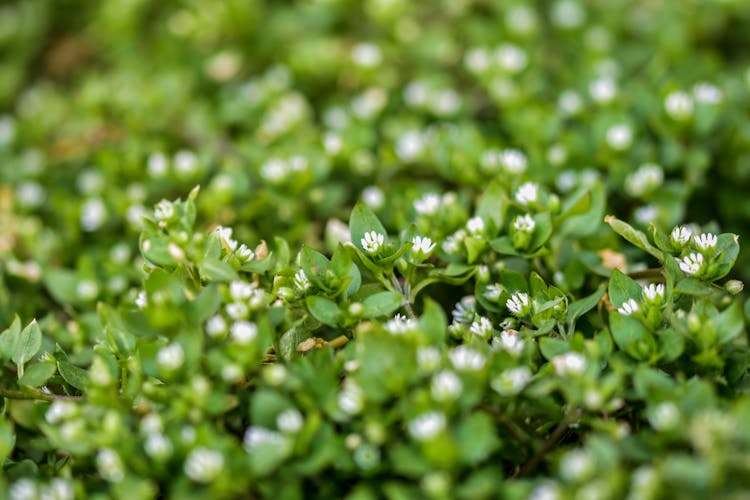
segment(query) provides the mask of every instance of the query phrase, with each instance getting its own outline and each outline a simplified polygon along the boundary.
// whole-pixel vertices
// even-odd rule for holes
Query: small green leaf
[[[440,305],[432,299],[425,299],[424,304],[424,309],[422,315],[419,320],[420,327],[428,337],[434,342],[438,343],[443,342],[446,336],[447,322],[445,313]]]
[[[9,456],[15,445],[15,434],[13,425],[5,416],[0,416],[0,464],[4,464],[7,457]]]
[[[57,363],[57,367],[60,374],[65,381],[66,382],[77,389],[84,390],[88,380],[88,374],[86,370],[72,364],[66,359],[60,359]]]
[[[625,302],[630,299],[640,301],[642,297],[642,289],[634,280],[623,273],[619,269],[614,269],[610,278],[608,290],[609,299],[615,307],[620,307]]]
[[[308,246],[303,246],[303,247],[300,253],[300,265],[308,278],[312,283],[321,288],[322,284],[320,278],[324,272],[328,270],[330,263],[328,259],[324,255]]]
[[[189,314],[190,318],[194,323],[199,324],[205,321],[215,313],[221,303],[221,295],[216,285],[209,285],[202,290],[190,304],[189,309]]]
[[[734,301],[731,306],[712,319],[715,325],[717,338],[720,344],[725,344],[731,341],[743,332],[744,328],[744,324],[742,310],[738,301]]]
[[[15,351],[15,347],[18,343],[21,331],[21,321],[18,315],[15,315],[14,319],[11,325],[0,334],[0,359],[10,360]]]
[[[36,320],[32,320],[20,334],[11,359],[17,364],[19,376],[23,376],[23,365],[27,362],[38,352],[41,347],[42,338],[42,334]]]
[[[653,256],[661,262],[664,260],[664,254],[650,243],[645,233],[634,228],[630,225],[620,220],[613,216],[610,215],[605,217],[605,222],[611,226],[613,230],[625,239],[640,249],[645,251]]]
[[[364,309],[363,316],[365,318],[373,318],[392,314],[396,310],[401,306],[403,299],[401,295],[395,292],[388,291],[384,291],[368,296],[362,303]]]
[[[571,329],[574,325],[576,320],[595,307],[604,295],[605,289],[601,287],[591,294],[581,299],[575,301],[570,304],[567,309],[566,320]]]
[[[656,345],[654,339],[641,322],[635,318],[614,312],[609,317],[611,332],[616,344],[622,351],[626,352],[636,359],[646,359],[650,354],[654,352]]]
[[[685,342],[684,337],[678,332],[673,329],[669,328],[659,333],[659,352],[663,355],[663,361],[670,362],[675,360],[684,352]]]
[[[324,297],[318,296],[309,296],[306,300],[306,304],[309,311],[312,316],[319,321],[330,326],[334,326],[337,324],[339,311],[336,303]]]
[[[30,365],[23,375],[18,381],[19,385],[27,386],[35,388],[42,386],[46,381],[54,375],[57,369],[55,364],[51,362],[42,362],[36,363]]]
[[[210,282],[228,282],[240,279],[237,273],[231,265],[221,260],[212,258],[207,258],[200,263],[199,270],[203,279]]]
[[[676,283],[673,292],[679,294],[697,296],[706,296],[711,294],[714,290],[711,286],[700,280],[693,278],[684,278]]]
[[[561,339],[550,337],[542,337],[539,341],[539,347],[542,354],[547,360],[551,360],[556,356],[568,352],[570,348],[567,342]]]

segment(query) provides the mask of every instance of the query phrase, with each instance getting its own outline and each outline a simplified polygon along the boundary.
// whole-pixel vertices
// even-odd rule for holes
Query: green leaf
[[[599,302],[604,294],[605,290],[602,286],[591,294],[583,298],[570,303],[567,309],[566,320],[570,330],[574,326],[577,319],[585,314],[596,306]]]
[[[493,181],[485,190],[478,200],[476,207],[476,215],[480,216],[483,220],[489,222],[488,234],[493,235],[502,228],[507,207],[505,190],[498,181]]]
[[[7,419],[3,416],[0,416],[0,464],[4,464],[6,459],[12,451],[15,445],[15,434],[12,422]]]
[[[486,247],[486,241],[484,238],[472,237],[471,236],[465,238],[463,242],[465,246],[467,253],[467,260],[469,264],[473,264],[479,257],[482,253]]]
[[[539,341],[539,347],[542,354],[547,360],[551,360],[556,356],[568,352],[570,348],[567,342],[561,339],[550,337],[542,337]]]
[[[366,232],[374,231],[387,237],[387,233],[384,227],[378,218],[368,206],[360,202],[355,205],[350,215],[349,225],[351,237],[351,241],[360,251],[364,251],[361,242]]]
[[[484,413],[473,413],[464,419],[456,428],[456,436],[459,447],[459,456],[463,463],[471,465],[477,464],[488,457],[499,445],[499,441],[496,435],[495,430],[496,426],[490,417]]]
[[[695,278],[684,278],[676,283],[673,292],[679,294],[695,296],[706,296],[711,294],[714,290],[709,284]]]
[[[529,247],[529,252],[533,252],[543,246],[551,236],[553,229],[551,220],[551,216],[549,212],[544,212],[539,214],[534,215],[533,218],[536,224]]]
[[[21,331],[21,321],[18,315],[15,315],[14,319],[11,325],[0,334],[0,359],[10,360],[15,351],[15,347],[18,343]]]
[[[613,230],[625,239],[640,249],[645,251],[653,256],[662,263],[664,259],[664,256],[662,252],[651,244],[645,234],[641,231],[637,230],[630,225],[620,220],[613,216],[610,215],[605,217],[605,222],[611,226]]]
[[[189,317],[194,324],[199,324],[204,322],[216,312],[222,301],[221,295],[217,285],[209,285],[202,290],[190,304],[189,309]]]
[[[653,338],[642,323],[638,319],[613,312],[609,318],[611,332],[616,344],[621,350],[626,352],[636,359],[646,359],[654,350],[656,346]]]
[[[621,307],[623,303],[630,299],[640,301],[642,297],[642,289],[634,280],[617,269],[613,269],[609,283],[608,292],[609,298],[612,304],[616,307]]]
[[[684,337],[678,332],[673,329],[669,328],[660,332],[658,340],[659,340],[659,350],[663,357],[662,358],[664,361],[669,362],[676,360],[684,351],[685,343]]]
[[[22,376],[24,371],[23,368],[24,364],[34,357],[41,347],[42,338],[42,334],[36,320],[32,320],[23,330],[19,335],[18,342],[14,347],[13,355],[11,359],[16,363],[19,375]]]
[[[304,245],[300,253],[300,265],[308,278],[315,285],[320,288],[322,287],[321,278],[325,272],[329,267],[330,262],[323,254],[307,246]]]
[[[643,398],[661,398],[670,396],[674,390],[675,384],[672,378],[664,372],[644,365],[639,365],[633,377],[633,383],[637,394]]]
[[[367,297],[362,303],[364,309],[363,314],[363,318],[374,318],[376,317],[390,315],[402,305],[403,299],[401,295],[395,292],[387,291],[376,293]]]
[[[419,320],[420,329],[435,343],[440,343],[444,341],[446,337],[447,321],[445,313],[443,309],[438,303],[429,298],[424,300],[424,309],[422,315]]]
[[[604,187],[600,182],[596,182],[585,194],[574,194],[568,202],[563,207],[562,213],[558,218],[561,222],[558,229],[555,231],[555,235],[563,235],[580,237],[592,235],[601,225],[602,218],[604,214],[606,199]]]
[[[199,264],[199,269],[202,279],[211,282],[228,282],[240,279],[237,273],[231,265],[219,259],[211,258],[206,258]]]
[[[27,386],[35,388],[42,386],[46,381],[54,375],[57,369],[55,364],[51,362],[41,362],[30,365],[23,375],[18,381],[19,385]]]
[[[717,338],[720,344],[725,344],[730,342],[744,331],[744,323],[742,310],[739,301],[735,301],[724,311],[712,319],[715,325]]]
[[[88,379],[88,374],[86,370],[72,364],[66,359],[61,359],[57,361],[57,367],[60,374],[65,381],[66,382],[75,388],[83,391],[85,389]]]
[[[78,303],[77,297],[78,277],[76,272],[65,269],[49,269],[44,272],[43,281],[50,294],[59,304],[74,304]]]
[[[335,326],[338,321],[338,316],[339,312],[337,304],[329,299],[319,296],[309,296],[306,300],[307,307],[311,315],[320,322],[330,326]]]

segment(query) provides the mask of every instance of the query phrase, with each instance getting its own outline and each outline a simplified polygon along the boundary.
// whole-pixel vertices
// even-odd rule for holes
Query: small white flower
[[[574,375],[580,375],[585,371],[587,364],[586,358],[582,354],[573,351],[555,356],[552,360],[552,363],[556,370],[557,374],[561,376]]]
[[[486,48],[471,48],[465,53],[463,61],[467,69],[473,73],[482,73],[488,69],[490,65],[490,55]]]
[[[443,251],[449,254],[454,254],[458,252],[460,243],[463,239],[463,235],[459,237],[457,234],[446,236],[442,243],[441,247]]]
[[[395,148],[396,155],[403,161],[408,162],[416,160],[422,153],[425,146],[425,142],[422,133],[417,130],[409,130],[399,137],[396,143]]]
[[[633,138],[633,132],[630,126],[626,124],[617,124],[608,128],[606,132],[606,141],[613,150],[620,151],[626,150],[632,144]]]
[[[382,207],[385,201],[385,197],[383,191],[379,188],[375,186],[369,186],[363,190],[362,194],[362,198],[365,204],[372,209],[376,210]]]
[[[158,152],[154,152],[148,157],[147,162],[147,170],[149,175],[153,178],[159,178],[165,176],[169,167],[168,158],[162,153]]]
[[[172,343],[160,349],[157,354],[157,362],[161,368],[167,371],[173,371],[179,369],[182,365],[184,361],[184,352],[180,344],[176,343]]]
[[[84,301],[89,301],[93,300],[98,296],[99,290],[98,286],[96,282],[92,280],[84,279],[79,282],[77,286],[76,291],[78,298]]]
[[[408,427],[408,431],[413,438],[419,441],[427,441],[438,435],[446,426],[446,419],[443,413],[436,411],[424,413],[409,422]]]
[[[583,480],[593,472],[595,465],[590,453],[581,449],[577,449],[569,452],[564,455],[560,463],[560,475],[566,480],[574,482]]]
[[[469,219],[466,224],[466,227],[470,234],[475,236],[480,235],[484,232],[485,226],[483,219],[479,216],[476,216]]]
[[[343,389],[339,394],[338,399],[338,406],[343,412],[349,415],[356,415],[364,408],[364,395],[362,390],[359,386],[352,382],[347,381]]]
[[[456,303],[454,310],[452,312],[452,316],[455,321],[462,323],[468,323],[472,321],[476,312],[476,300],[474,296],[464,296],[460,302]]]
[[[324,134],[323,139],[323,146],[327,154],[331,156],[334,156],[341,152],[343,145],[343,141],[341,137],[338,133],[329,131]]]
[[[155,218],[159,221],[165,221],[170,219],[174,216],[175,212],[174,205],[172,202],[165,199],[163,199],[157,203],[154,210],[154,214]]]
[[[659,301],[664,298],[665,290],[664,284],[652,284],[647,285],[642,288],[643,294],[648,301],[653,303]]]
[[[414,201],[413,205],[416,212],[421,215],[431,215],[436,213],[439,208],[441,203],[440,196],[433,193],[429,193],[424,195],[420,198]]]
[[[125,473],[123,464],[119,455],[114,450],[107,448],[103,448],[97,454],[96,459],[97,469],[101,477],[107,481],[112,482],[118,482],[124,479]]]
[[[145,434],[149,434],[162,432],[164,427],[164,423],[162,419],[159,414],[155,413],[149,413],[142,418],[139,427],[140,431]]]
[[[234,281],[230,283],[230,294],[233,299],[237,301],[245,300],[249,298],[252,294],[254,289],[255,288],[253,284],[241,281]]]
[[[649,421],[656,431],[666,431],[675,428],[679,422],[680,418],[680,410],[673,402],[665,402],[657,405],[650,414]]]
[[[493,283],[488,286],[483,294],[484,297],[490,300],[495,300],[499,299],[502,294],[503,294],[505,290],[503,286],[498,283]]]
[[[372,68],[377,66],[381,63],[383,58],[382,53],[379,47],[372,43],[360,43],[353,48],[351,57],[354,64],[364,68]]]
[[[443,116],[447,116],[455,114],[461,108],[461,97],[454,89],[444,89],[432,94],[433,95],[430,101],[430,107],[435,114]]]
[[[46,198],[46,194],[44,188],[39,183],[32,181],[19,182],[16,193],[18,201],[22,206],[32,208],[37,207],[43,204]]]
[[[723,98],[722,92],[719,88],[712,84],[707,82],[700,82],[695,84],[692,91],[696,101],[702,104],[713,105],[720,103]]]
[[[485,356],[481,353],[465,346],[458,346],[449,352],[449,357],[455,369],[462,371],[478,371],[482,369],[486,362]]]
[[[605,104],[610,102],[617,96],[617,86],[614,80],[609,77],[602,77],[592,82],[589,86],[589,92],[593,100],[601,104]]]
[[[529,214],[525,214],[514,218],[513,223],[513,227],[517,232],[531,233],[535,230],[535,222]]]
[[[429,237],[415,236],[412,240],[413,245],[412,250],[416,257],[421,258],[427,258],[431,254],[434,249],[436,245]]]
[[[294,283],[298,290],[303,291],[310,289],[310,282],[306,274],[303,269],[299,269],[294,276]]]
[[[236,240],[232,239],[233,229],[230,227],[217,226],[215,230],[220,239],[230,250],[234,251],[237,247],[238,244]]]
[[[72,485],[64,479],[60,478],[53,478],[45,492],[42,493],[41,500],[74,500],[74,491]]]
[[[286,161],[280,158],[269,158],[261,167],[261,176],[268,181],[272,183],[278,183],[284,180],[287,176],[289,174],[290,168]]]
[[[509,73],[517,73],[521,71],[526,67],[528,60],[526,52],[520,47],[511,43],[502,43],[496,50],[494,55],[497,62],[501,68]]]
[[[198,447],[191,451],[187,457],[184,464],[184,472],[191,480],[201,483],[208,483],[214,480],[220,473],[224,467],[225,458],[221,452],[202,447]]]
[[[206,323],[205,330],[208,336],[212,337],[216,337],[222,335],[227,331],[227,326],[226,322],[222,316],[217,314],[211,317]]]
[[[581,111],[583,107],[583,100],[579,94],[572,90],[565,90],[558,96],[557,106],[563,114],[570,115],[575,115]]]
[[[252,249],[250,249],[247,245],[243,243],[236,249],[235,254],[239,260],[244,261],[249,261],[254,259],[255,255]]]
[[[515,200],[520,204],[524,206],[528,206],[535,203],[538,199],[539,190],[539,186],[537,184],[530,182],[526,182],[519,187],[514,196]]]
[[[394,318],[389,320],[385,325],[385,329],[390,333],[395,335],[402,334],[406,333],[413,330],[417,327],[417,321],[414,319],[408,319],[403,315],[399,313]]]
[[[35,500],[39,498],[36,484],[33,480],[26,478],[21,478],[13,483],[8,492],[10,500]]]
[[[477,320],[473,321],[470,327],[470,332],[482,338],[488,338],[491,333],[493,328],[491,323],[489,319],[481,315]]]
[[[530,301],[527,293],[521,292],[515,292],[506,302],[506,306],[514,315],[521,316],[527,314],[530,310]]]
[[[107,216],[107,210],[105,205],[101,199],[97,198],[92,198],[83,203],[81,207],[80,220],[81,228],[87,232],[91,232],[100,228],[106,220]]]
[[[678,264],[681,270],[685,273],[689,275],[696,275],[702,270],[704,262],[704,256],[699,253],[691,253],[682,259],[677,259]]]
[[[628,316],[634,313],[639,311],[639,305],[635,300],[631,298],[624,302],[621,307],[616,310],[622,315]]]
[[[672,231],[670,236],[673,243],[679,246],[685,245],[690,239],[692,235],[692,231],[688,227],[684,226],[676,226]]]
[[[258,329],[256,324],[248,321],[241,320],[233,323],[232,325],[230,334],[233,340],[240,344],[245,345],[253,341],[257,337]]]
[[[77,405],[71,401],[55,400],[50,406],[45,414],[45,419],[49,424],[53,425],[63,420],[73,416],[77,413]]]
[[[233,302],[226,305],[225,310],[228,316],[233,319],[237,320],[246,318],[249,313],[249,309],[247,304],[243,302]]]
[[[424,372],[432,372],[439,366],[441,357],[438,349],[434,347],[420,347],[417,351],[417,363],[420,369]]]
[[[664,106],[667,113],[673,120],[684,120],[688,119],[692,116],[694,106],[693,101],[690,95],[682,91],[672,91],[665,97]]]
[[[492,380],[491,387],[502,396],[508,396],[515,395],[521,392],[531,379],[532,375],[531,370],[525,366],[521,366],[503,371],[499,376]]]
[[[718,241],[717,236],[713,234],[709,233],[704,233],[702,234],[693,236],[693,240],[696,245],[700,251],[705,252],[715,249]]]
[[[174,156],[174,164],[176,172],[181,175],[188,175],[193,173],[197,169],[198,163],[198,158],[193,152],[186,150],[179,150]]]
[[[370,231],[365,233],[364,237],[362,238],[360,242],[364,250],[368,253],[372,255],[377,254],[383,246],[385,239],[384,235],[375,231]]]
[[[654,191],[662,185],[664,177],[663,169],[659,165],[648,163],[642,165],[633,173],[629,175],[626,179],[625,187],[627,192],[632,196],[638,197]]]
[[[495,349],[501,349],[507,352],[513,356],[516,356],[522,352],[525,346],[525,342],[523,341],[515,330],[503,330],[499,337],[493,338],[492,347]]]
[[[160,432],[155,432],[147,435],[144,445],[144,450],[149,457],[158,458],[165,458],[171,455],[173,450],[173,446],[170,440]]]
[[[559,28],[568,29],[573,29],[582,25],[586,19],[586,12],[581,4],[573,0],[558,0],[551,8],[550,16],[553,24]]]
[[[455,400],[460,394],[463,388],[463,385],[460,378],[456,374],[451,371],[443,371],[433,376],[431,384],[431,393],[434,400],[440,402],[449,402]]]
[[[284,411],[277,416],[276,421],[277,428],[282,432],[286,434],[295,434],[302,428],[304,421],[302,414],[295,407]]]

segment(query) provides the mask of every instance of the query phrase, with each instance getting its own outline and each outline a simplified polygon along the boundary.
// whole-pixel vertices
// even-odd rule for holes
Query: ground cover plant
[[[9,1],[0,5],[0,494],[13,499],[129,498],[439,498],[744,498],[750,491],[749,303],[742,292],[750,267],[740,244],[750,231],[750,62],[747,57],[750,9],[745,1],[590,0],[409,2],[401,0],[239,1]]]

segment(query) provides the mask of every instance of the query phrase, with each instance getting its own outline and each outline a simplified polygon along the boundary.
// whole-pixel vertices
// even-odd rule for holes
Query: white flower
[[[70,483],[61,478],[53,478],[46,490],[41,494],[41,500],[74,500],[74,490]]]
[[[229,317],[236,320],[246,318],[249,313],[249,309],[247,305],[243,302],[233,302],[226,305],[225,310]]]
[[[565,90],[558,96],[557,106],[563,114],[574,115],[580,112],[583,107],[583,100],[579,94],[572,90]]]
[[[304,421],[302,414],[296,408],[291,408],[284,411],[277,416],[276,421],[277,428],[282,432],[288,434],[293,434],[298,432],[302,428]]]
[[[480,316],[477,320],[473,321],[470,327],[470,332],[482,338],[488,338],[493,328],[491,323],[489,319],[485,317]]]
[[[527,182],[522,184],[515,193],[514,197],[517,202],[523,206],[527,206],[536,202],[538,199],[539,186],[536,184],[531,182]]]
[[[365,233],[364,237],[360,241],[361,245],[366,252],[373,255],[379,252],[383,245],[385,239],[384,235],[375,231],[370,231]]]
[[[343,146],[343,141],[340,135],[334,132],[329,131],[324,134],[323,139],[323,145],[325,150],[328,155],[333,156],[337,155],[341,150]]]
[[[191,451],[187,457],[184,464],[184,472],[191,480],[201,483],[208,483],[214,480],[220,473],[224,467],[224,457],[221,452],[202,447],[198,447]]]
[[[53,425],[63,420],[73,416],[77,413],[77,405],[71,401],[55,400],[50,406],[45,414],[45,419],[49,424]]]
[[[634,173],[629,175],[626,179],[625,187],[627,192],[632,196],[641,196],[657,189],[663,183],[664,175],[662,168],[658,165],[650,163],[641,165]]]
[[[434,249],[436,245],[429,237],[415,236],[412,240],[413,245],[412,250],[416,257],[421,258],[427,258],[431,254]]]
[[[465,231],[463,234],[455,233],[457,234],[447,236],[443,241],[441,245],[442,250],[449,254],[457,253],[459,249],[459,245],[465,236]]]
[[[621,307],[616,310],[622,315],[628,316],[634,313],[639,311],[639,307],[637,302],[631,298],[624,302]]]
[[[261,176],[268,181],[274,183],[278,183],[284,180],[290,171],[290,168],[286,161],[280,158],[269,158],[261,167]]]
[[[235,322],[232,324],[230,333],[233,340],[242,345],[248,344],[256,338],[258,331],[257,325],[252,322],[241,320]]]
[[[573,0],[558,0],[552,7],[550,14],[552,22],[557,27],[565,29],[573,29],[582,25],[586,18],[586,12],[582,6],[577,2]]]
[[[299,269],[294,276],[294,283],[298,290],[304,291],[310,288],[310,282],[306,274],[303,269]]]
[[[514,315],[521,316],[527,314],[530,310],[530,301],[527,293],[521,292],[515,292],[506,302],[506,306]]]
[[[443,413],[436,411],[424,413],[409,422],[408,427],[408,431],[413,438],[419,441],[426,441],[431,439],[438,435],[446,426],[446,419]]]
[[[156,178],[163,177],[167,172],[169,165],[167,157],[162,153],[158,152],[154,152],[148,157],[147,162],[147,169],[148,173],[152,178]]]
[[[685,245],[690,239],[692,235],[692,231],[688,227],[684,226],[677,226],[673,228],[670,236],[673,243],[679,246]]]
[[[227,324],[222,315],[217,314],[208,319],[206,323],[205,329],[207,334],[211,337],[216,337],[221,335],[225,333],[227,329]]]
[[[706,252],[709,250],[715,250],[717,243],[717,236],[713,234],[709,233],[705,233],[693,236],[693,240],[696,245],[702,252]]]
[[[230,227],[217,226],[215,230],[221,241],[226,246],[233,251],[236,249],[238,244],[236,240],[232,239],[233,229]]]
[[[617,124],[608,128],[606,132],[606,141],[613,150],[620,151],[626,150],[632,144],[633,138],[633,132],[630,126],[626,124]]]
[[[383,191],[379,188],[375,186],[369,186],[363,190],[362,194],[362,198],[365,204],[371,208],[376,210],[382,207],[385,199]]]
[[[97,454],[96,459],[97,469],[101,477],[107,481],[112,482],[119,482],[125,477],[124,467],[119,455],[114,450],[107,448],[103,448]]]
[[[241,281],[234,281],[230,283],[230,294],[233,299],[237,301],[245,300],[249,298],[252,294],[254,289],[255,288],[253,284]]]
[[[656,301],[664,298],[665,290],[664,284],[652,284],[645,285],[642,289],[644,297],[650,302],[656,302]]]
[[[239,260],[244,261],[248,261],[254,259],[255,255],[252,249],[250,249],[247,245],[243,243],[236,249],[235,254]]]
[[[84,231],[91,232],[100,228],[104,223],[107,217],[107,210],[105,205],[101,199],[97,198],[92,198],[83,203],[81,207],[80,220],[81,227]]]
[[[522,352],[525,346],[525,342],[523,341],[515,330],[503,330],[499,337],[493,338],[492,345],[494,349],[501,349],[514,356],[516,356]]]
[[[445,370],[433,376],[431,384],[431,393],[434,400],[440,402],[449,402],[455,400],[460,394],[463,388],[461,380],[454,372]]]
[[[501,68],[510,73],[517,73],[521,71],[526,67],[528,60],[527,54],[522,48],[514,44],[508,43],[503,43],[495,50],[495,59]]]
[[[521,366],[503,371],[499,376],[492,380],[491,387],[502,396],[509,396],[517,394],[521,392],[531,379],[532,375],[531,370],[526,366]]]
[[[575,482],[586,478],[593,470],[595,466],[594,462],[589,452],[581,449],[577,449],[569,452],[564,455],[560,463],[560,475],[566,480]]]
[[[577,352],[572,351],[555,356],[552,360],[552,363],[556,370],[557,374],[561,376],[582,374],[585,370],[587,365],[587,360],[583,355]]]
[[[338,406],[343,412],[349,415],[356,415],[364,408],[364,395],[362,390],[359,386],[352,382],[347,381],[343,389],[339,394],[338,399]]]
[[[462,323],[472,322],[476,311],[476,299],[472,296],[464,296],[460,302],[456,303],[454,310],[452,311],[452,315],[455,321]]]
[[[485,226],[483,219],[478,216],[476,216],[469,219],[466,224],[466,227],[470,234],[474,235],[474,236],[482,234],[484,232]]]
[[[649,421],[656,431],[665,431],[675,428],[680,419],[680,410],[673,402],[665,402],[659,404],[654,408],[649,417]]]
[[[515,4],[517,5],[510,6],[506,13],[504,21],[507,29],[513,32],[521,34],[531,33],[536,29],[537,23],[537,19],[535,9],[525,4]]]
[[[165,199],[163,199],[157,203],[154,210],[154,215],[157,220],[161,221],[165,221],[170,219],[175,215],[174,205],[172,202]]]
[[[433,94],[430,103],[432,111],[436,114],[444,116],[455,114],[460,109],[461,103],[460,95],[454,89],[443,89]]]
[[[193,152],[186,150],[179,150],[174,156],[174,166],[178,174],[184,175],[188,175],[194,172],[198,165],[198,159]]]
[[[481,73],[487,70],[490,65],[490,55],[486,48],[471,48],[465,53],[463,61],[467,69],[473,73]]]
[[[478,371],[482,369],[486,362],[485,356],[481,353],[465,346],[458,346],[449,352],[449,357],[455,369],[462,371]]]
[[[144,450],[149,457],[160,458],[165,458],[172,454],[173,448],[172,442],[160,432],[155,432],[147,435],[144,445]]]
[[[79,282],[77,286],[76,291],[78,298],[85,301],[89,301],[95,299],[99,292],[98,284],[94,281],[85,279]]]
[[[591,96],[597,103],[604,104],[611,102],[617,96],[617,87],[615,81],[609,77],[602,77],[592,82],[589,86],[589,92]]]
[[[150,434],[155,433],[162,432],[164,427],[164,423],[162,419],[159,414],[155,413],[149,413],[142,418],[139,427],[140,431],[145,434]]]
[[[351,57],[353,62],[360,67],[369,68],[378,66],[382,61],[382,53],[380,49],[377,45],[370,43],[360,43],[353,48]]]
[[[706,82],[700,82],[695,84],[692,90],[695,100],[701,104],[714,105],[719,103],[724,98],[721,90],[713,84]]]
[[[16,193],[18,201],[22,206],[31,208],[40,206],[45,201],[46,195],[44,188],[39,183],[32,181],[19,182]]]
[[[417,130],[409,130],[399,137],[396,143],[395,148],[396,155],[403,161],[409,162],[418,158],[422,153],[424,149],[425,143],[422,133]]]
[[[431,215],[436,213],[440,206],[441,201],[439,195],[432,193],[427,193],[420,198],[414,201],[413,205],[416,212],[421,215]]]
[[[8,492],[10,500],[35,500],[39,498],[36,484],[33,480],[26,478],[21,478],[13,483]]]
[[[179,369],[182,365],[184,361],[184,352],[180,344],[176,343],[172,343],[160,349],[157,354],[157,362],[161,368],[167,371],[173,371]]]
[[[503,286],[498,283],[493,283],[488,286],[483,294],[484,297],[490,300],[495,300],[499,299],[502,294],[503,294],[505,290]]]
[[[665,97],[664,106],[667,113],[670,117],[676,120],[684,120],[688,119],[692,116],[694,105],[691,96],[685,92],[681,91],[672,91]]]
[[[698,253],[691,253],[682,259],[677,259],[678,264],[681,270],[685,273],[689,275],[696,275],[702,270],[704,262],[704,258],[702,254]]]
[[[415,329],[417,326],[417,321],[414,319],[408,319],[403,315],[399,313],[394,318],[389,320],[385,325],[385,329],[392,334],[403,334]]]
[[[535,222],[529,214],[523,214],[525,215],[515,217],[513,221],[513,226],[515,230],[519,232],[530,233],[534,232],[535,226]]]

